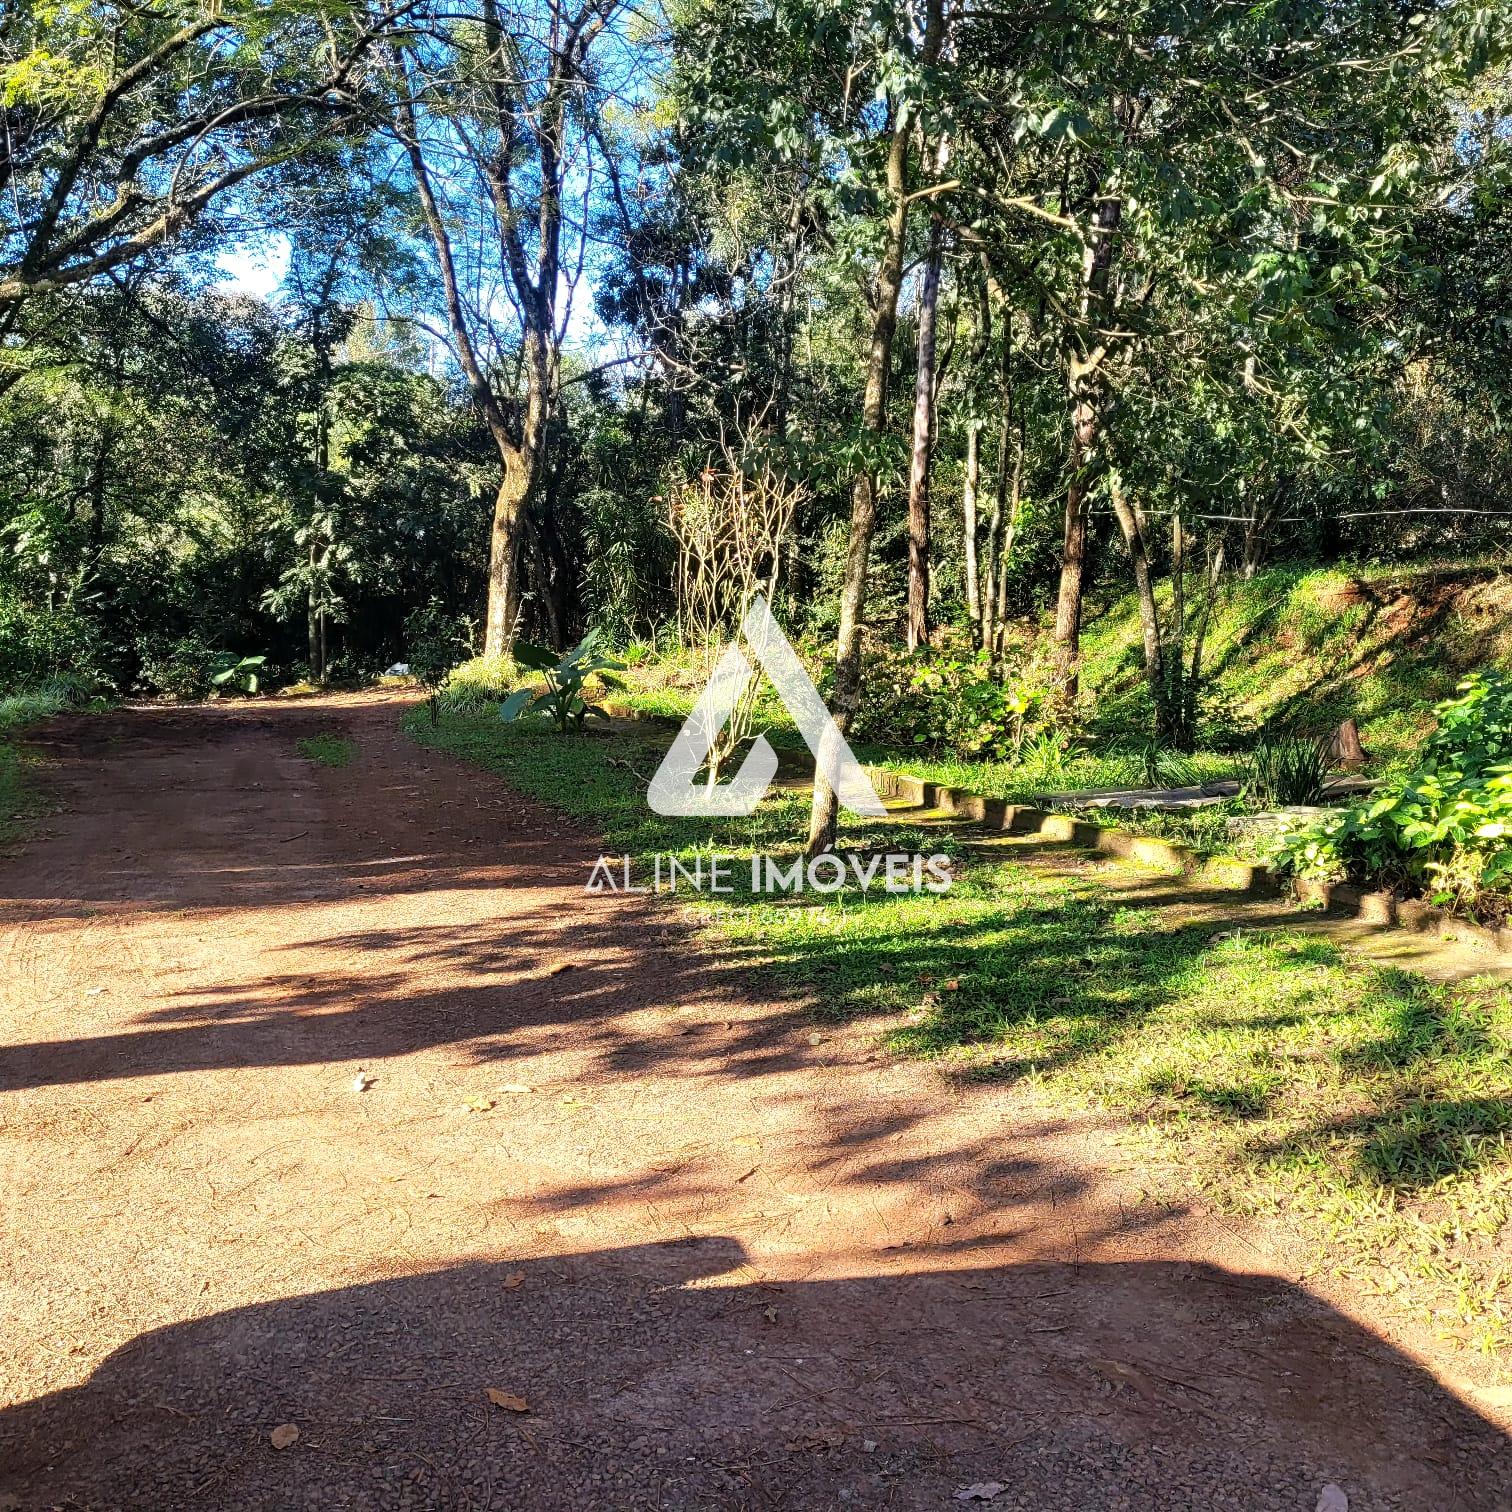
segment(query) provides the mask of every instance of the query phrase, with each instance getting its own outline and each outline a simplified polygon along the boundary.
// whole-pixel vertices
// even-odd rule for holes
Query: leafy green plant
[[[601,637],[592,630],[574,649],[559,657],[550,650],[525,641],[516,642],[514,656],[521,666],[543,673],[546,684],[544,692],[528,686],[514,691],[500,705],[500,718],[508,723],[533,715],[552,719],[560,733],[566,733],[570,726],[580,732],[588,715],[608,718],[603,708],[589,701],[585,689],[590,676],[609,686],[617,686],[617,680],[604,674],[622,670],[624,664],[600,653]]]
[[[1086,753],[1075,742],[1068,732],[1059,728],[1049,728],[1041,731],[1023,746],[1021,753],[1022,772],[1026,779],[1050,786],[1063,786],[1069,779],[1069,771]]]
[[[1438,903],[1469,910],[1485,908],[1504,913],[1512,888],[1512,678],[1486,671],[1461,682],[1458,696],[1437,706],[1438,726],[1423,747],[1417,767],[1388,780],[1368,799],[1284,835],[1277,850],[1277,864],[1296,875],[1329,880],[1342,879],[1424,893]]]
[[[1028,738],[1048,709],[1049,683],[1035,665],[1014,674],[994,670],[987,653],[959,654],[927,647],[911,654],[883,647],[870,656],[857,732],[860,739],[887,745],[924,747],[966,757],[1018,761]]]
[[[213,688],[255,695],[259,687],[259,670],[266,664],[266,657],[260,655],[252,656],[240,656],[235,652],[222,651],[214,654],[210,664],[210,683]]]
[[[438,724],[440,716],[439,698],[441,687],[456,666],[462,651],[468,647],[467,637],[454,617],[447,612],[439,600],[431,598],[426,605],[413,611],[406,617],[404,629],[410,674],[425,688],[432,725]]]
[[[1135,773],[1135,783],[1147,788],[1187,787],[1199,785],[1201,779],[1190,757],[1174,749],[1161,740],[1152,738],[1136,746],[1130,753],[1130,761]]]
[[[437,696],[439,711],[448,714],[474,714],[486,711],[504,700],[521,680],[521,668],[511,655],[476,656],[452,668],[442,681]]]
[[[1241,761],[1241,789],[1248,802],[1262,808],[1318,804],[1324,795],[1331,764],[1329,739],[1284,731],[1262,731],[1253,748]]]

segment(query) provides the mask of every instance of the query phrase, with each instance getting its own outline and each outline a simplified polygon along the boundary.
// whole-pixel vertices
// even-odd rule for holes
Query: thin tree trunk
[[[889,206],[877,279],[863,403],[863,426],[870,437],[880,437],[884,429],[886,394],[903,274],[908,214],[906,177],[914,112],[901,103],[892,131],[886,173]],[[864,468],[854,480],[850,528],[842,586],[833,695],[834,731],[841,735],[848,732],[859,702],[861,679],[861,640],[870,549],[876,522],[876,479]],[[810,856],[833,847],[838,819],[838,799],[821,762],[817,762],[806,851]],[[943,33],[943,0],[930,0],[926,34],[920,55],[930,63],[938,56]]]
[[[1000,569],[1003,522],[1008,490],[1008,450],[1013,400],[1005,363],[1004,401],[998,439],[996,480],[987,531],[987,560],[982,599],[981,648],[992,654],[996,641],[996,620],[997,588]]]
[[[1136,590],[1142,635],[1145,673],[1155,713],[1157,735],[1169,738],[1171,724],[1157,604],[1147,546],[1141,521],[1129,504],[1117,479],[1113,477],[1110,481],[1110,501],[1129,553]]]
[[[1063,548],[1054,635],[1054,662],[1059,700],[1066,710],[1074,708],[1079,690],[1080,633],[1088,560],[1088,507],[1092,458],[1101,434],[1103,389],[1101,369],[1107,348],[1098,328],[1106,325],[1109,279],[1122,209],[1121,197],[1102,194],[1097,201],[1084,258],[1081,309],[1084,349],[1071,354],[1066,372],[1071,424],[1067,491],[1063,527]]]
[[[1003,647],[1003,631],[1006,620],[1008,569],[1015,540],[1020,513],[1022,476],[1025,458],[1025,450],[1022,415],[1017,436],[1013,468],[1009,490],[1008,506],[1001,546],[998,552],[998,569],[994,610],[995,638],[989,650],[995,664],[1000,657]]]
[[[1224,544],[1220,539],[1210,558],[1206,577],[1204,599],[1195,629],[1190,667],[1184,681],[1183,694],[1181,744],[1183,749],[1195,749],[1206,638],[1223,568],[1225,553]]]
[[[917,365],[909,489],[908,528],[907,647],[912,652],[928,641],[928,624],[930,520],[929,494],[932,441],[937,312],[942,258],[938,221],[931,225],[930,244],[920,292]]]
[[[968,613],[976,634],[980,633],[982,614],[979,573],[977,533],[978,529],[977,506],[980,477],[980,438],[981,422],[974,419],[968,423],[966,456],[962,503],[965,576],[965,591]]]

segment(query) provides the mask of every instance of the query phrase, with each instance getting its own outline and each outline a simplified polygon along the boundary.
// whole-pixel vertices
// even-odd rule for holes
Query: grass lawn
[[[1512,1194],[1512,992],[1482,982],[1447,991],[1397,970],[1365,966],[1311,936],[1239,932],[1120,904],[1094,880],[1051,878],[1025,865],[962,854],[960,843],[931,832],[926,845],[905,822],[847,820],[841,836],[846,849],[946,850],[961,855],[959,880],[947,896],[837,893],[822,903],[742,896],[688,899],[714,950],[760,971],[774,997],[805,1000],[819,1020],[869,1016],[894,1052],[930,1059],[958,1077],[1027,1079],[1047,1095],[1115,1109],[1126,1118],[1155,1190],[1194,1190],[1221,1209],[1278,1214],[1314,1239],[1319,1265],[1357,1274],[1469,1349],[1512,1360],[1512,1265],[1505,1244]],[[598,828],[615,854],[797,852],[806,819],[806,794],[778,794],[747,820],[701,821],[658,818],[643,799],[661,750],[654,732],[557,737],[550,729],[503,725],[492,715],[449,717],[435,730],[421,710],[407,721],[413,738],[465,757],[527,793]]]

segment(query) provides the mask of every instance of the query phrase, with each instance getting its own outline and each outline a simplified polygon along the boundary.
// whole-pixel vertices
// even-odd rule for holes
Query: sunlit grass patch
[[[355,758],[356,746],[353,741],[331,732],[321,732],[314,735],[297,740],[296,749],[300,755],[323,766],[337,768],[345,767]]]

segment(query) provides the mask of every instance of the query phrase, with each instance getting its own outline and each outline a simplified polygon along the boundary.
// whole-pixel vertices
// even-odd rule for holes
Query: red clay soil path
[[[4,978],[0,1106],[5,1191],[0,1508],[946,1508],[972,1485],[998,1509],[1301,1509],[1337,1484],[1355,1508],[1498,1508],[1512,1504],[1509,1440],[1395,1347],[1291,1283],[1262,1241],[1201,1215],[1134,1204],[1107,1135],[1009,1088],[952,1089],[927,1067],[879,1057],[865,1028],[814,1035],[800,1005],[762,1002],[740,964],[701,953],[667,904],[582,892],[596,842],[484,776],[408,743],[391,700],[124,712],[55,726],[42,738],[61,812],[0,871]],[[321,770],[295,754],[295,737],[335,725],[359,743],[351,767]]]

